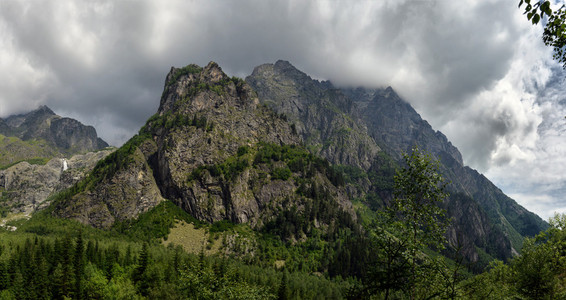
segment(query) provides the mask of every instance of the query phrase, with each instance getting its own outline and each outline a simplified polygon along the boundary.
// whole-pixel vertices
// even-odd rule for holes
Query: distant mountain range
[[[486,262],[493,258],[508,259],[520,249],[524,237],[536,234],[548,226],[544,221],[515,202],[478,172],[464,165],[460,153],[443,134],[435,130],[406,102],[391,89],[337,88],[331,82],[314,80],[285,61],[258,66],[245,80],[229,77],[213,62],[203,68],[195,65],[172,69],[167,76],[159,109],[130,141],[98,163],[90,173],[75,183],[73,187],[53,196],[52,213],[57,216],[74,219],[98,228],[111,228],[115,223],[131,219],[165,201],[172,201],[198,219],[207,222],[226,220],[236,223],[246,223],[257,230],[269,231],[291,242],[303,241],[318,233],[330,238],[346,230],[357,232],[364,217],[355,210],[361,206],[375,211],[384,207],[393,198],[393,177],[404,153],[416,146],[433,154],[441,163],[441,171],[449,183],[450,197],[443,204],[453,221],[447,233],[450,243],[461,246],[461,252],[469,262]],[[49,154],[86,152],[103,148],[108,145],[97,137],[94,129],[71,119],[59,117],[45,106],[33,112],[0,120],[0,134],[26,142],[34,141],[39,150],[25,157],[46,155],[40,149],[51,149]]]

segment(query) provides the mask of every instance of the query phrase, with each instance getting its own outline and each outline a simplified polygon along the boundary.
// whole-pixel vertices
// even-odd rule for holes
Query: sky
[[[547,219],[555,212],[566,212],[566,99],[566,74],[552,58],[552,51],[542,44],[540,26],[531,26],[517,6],[519,1],[499,0],[429,0],[324,1],[172,0],[139,1],[73,0],[1,0],[0,5],[0,117],[32,110],[46,104],[59,115],[71,117],[96,128],[100,137],[118,147],[134,134],[157,109],[167,73],[172,66],[180,67],[193,63],[203,66],[214,60],[231,76],[246,77],[258,65],[284,59],[314,78],[330,80],[337,86],[392,87],[436,129],[442,131],[463,154],[465,164],[483,173],[506,193],[528,209]]]

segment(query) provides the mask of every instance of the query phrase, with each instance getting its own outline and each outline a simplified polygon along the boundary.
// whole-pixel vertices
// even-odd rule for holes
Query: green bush
[[[285,168],[275,168],[271,173],[272,179],[275,180],[279,179],[281,180],[285,180],[289,179],[292,173],[290,169],[287,167],[283,167]]]

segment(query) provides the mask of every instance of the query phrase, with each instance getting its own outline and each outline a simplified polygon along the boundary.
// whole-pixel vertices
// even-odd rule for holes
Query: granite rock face
[[[172,68],[166,78],[165,85],[158,112],[149,119],[138,135],[128,142],[113,155],[102,161],[92,174],[102,178],[91,185],[57,204],[53,213],[63,217],[76,219],[83,223],[102,228],[108,228],[116,221],[134,218],[166,199],[172,201],[200,220],[212,222],[226,219],[236,223],[247,223],[254,227],[261,226],[275,218],[279,211],[293,208],[300,212],[311,206],[314,200],[297,192],[299,188],[325,194],[324,203],[338,213],[342,211],[354,218],[355,213],[343,187],[333,183],[320,159],[310,158],[317,166],[307,161],[304,166],[297,162],[292,173],[289,168],[290,161],[283,155],[275,157],[272,151],[263,161],[256,158],[258,152],[271,150],[304,153],[306,157],[309,153],[300,146],[301,138],[283,116],[260,104],[256,93],[243,80],[228,77],[216,63],[212,62],[203,68],[193,65],[182,68]],[[324,221],[319,221],[320,226],[324,227]],[[111,169],[115,171],[103,173]]]

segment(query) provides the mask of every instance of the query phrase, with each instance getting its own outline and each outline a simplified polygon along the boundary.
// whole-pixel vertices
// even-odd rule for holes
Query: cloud
[[[564,169],[566,162],[566,123],[564,118],[566,111],[565,83],[566,73],[557,66],[552,69],[551,77],[542,85],[538,86],[534,101],[542,120],[537,128],[535,143],[528,143],[528,138],[525,143],[517,144],[527,155],[523,157],[516,156],[514,162],[492,166],[488,171],[486,175],[494,181],[503,191],[511,193],[519,203],[547,218],[552,216],[554,212],[564,213],[566,205],[564,198],[566,190],[566,173]]]
[[[518,186],[553,184],[564,186],[558,171],[545,172],[544,165],[560,170],[563,129],[555,122],[566,109],[557,99],[562,90],[560,81],[555,79],[550,52],[540,41],[540,27],[531,26],[514,3],[502,0],[424,1],[397,0],[371,1],[196,1],[121,1],[99,0],[21,1],[0,1],[0,82],[0,116],[31,110],[41,104],[47,104],[56,112],[95,126],[101,136],[112,144],[119,145],[132,136],[157,109],[166,74],[171,66],[183,66],[193,62],[203,66],[213,59],[229,74],[245,77],[259,64],[284,59],[315,78],[329,79],[339,85],[392,86],[436,128],[444,132],[462,152],[466,163],[493,176],[512,191]],[[555,84],[554,94],[542,95],[540,89]],[[519,168],[523,165],[531,167],[533,175],[523,175]],[[520,184],[525,177],[529,184]]]

